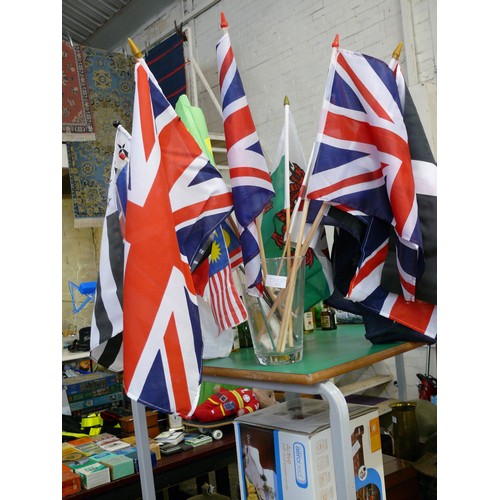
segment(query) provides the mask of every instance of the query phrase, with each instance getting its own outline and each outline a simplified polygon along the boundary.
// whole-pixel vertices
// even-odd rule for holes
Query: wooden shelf
[[[392,381],[393,379],[392,375],[388,374],[389,375],[377,375],[342,386],[341,385],[337,386],[344,396],[355,394],[362,392],[366,390]]]

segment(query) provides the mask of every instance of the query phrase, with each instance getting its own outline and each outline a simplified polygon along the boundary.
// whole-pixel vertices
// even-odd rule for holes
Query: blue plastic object
[[[91,282],[82,282],[79,286],[69,280],[68,285],[69,285],[72,302],[72,312],[75,314],[81,311],[87,304],[89,302],[94,299],[97,284],[95,281]],[[84,301],[79,305],[76,304],[75,297],[75,291],[78,291],[81,295],[85,297]]]

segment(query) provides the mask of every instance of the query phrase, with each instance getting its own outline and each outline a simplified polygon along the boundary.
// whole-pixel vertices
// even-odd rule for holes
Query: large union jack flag
[[[201,374],[202,339],[196,294],[189,264],[195,261],[199,252],[205,249],[213,231],[232,211],[232,197],[221,176],[209,162],[176,114],[144,61],[141,57],[135,66],[135,92],[125,244],[124,308],[124,386],[129,397],[143,404],[169,413],[176,412],[187,417],[193,412],[198,400]]]
[[[375,217],[392,225],[397,236],[397,255],[400,282],[404,298],[409,301],[415,300],[415,285],[424,268],[423,245],[410,155],[400,99],[393,72],[385,62],[362,54],[341,49],[334,49],[325,92],[312,174],[308,186],[307,197],[327,202],[349,212],[354,210]]]
[[[259,251],[259,239],[255,220],[261,213],[274,192],[267,164],[260,143],[234,56],[229,36],[227,31],[218,42],[216,48],[225,135],[231,186],[234,199],[235,214],[239,232],[244,264],[246,284],[250,294],[259,295],[262,291],[262,275]],[[223,13],[221,26],[227,26]]]
[[[392,60],[389,66],[394,75],[399,99],[403,109],[403,119],[407,134],[414,184],[418,207],[418,219],[421,227],[425,258],[425,268],[416,283],[416,299],[408,302],[402,294],[398,276],[400,272],[397,256],[398,248],[391,233],[391,224],[382,219],[341,205],[343,215],[338,211],[330,210],[329,216],[337,227],[334,244],[334,274],[336,278],[336,287],[345,293],[348,299],[356,303],[356,308],[354,312],[361,313],[365,311],[382,316],[422,334],[422,340],[429,339],[434,340],[437,334],[436,269],[436,203],[437,199],[436,164],[412,99],[396,61]],[[354,273],[350,271],[352,259],[359,256]]]

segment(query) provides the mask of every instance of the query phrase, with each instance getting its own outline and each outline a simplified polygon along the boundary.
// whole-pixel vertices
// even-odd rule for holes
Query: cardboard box
[[[114,393],[122,391],[122,385],[118,384],[102,387],[91,390],[68,395],[68,402],[73,403],[84,400],[91,399],[108,394]]]
[[[103,450],[99,445],[92,441],[93,442],[83,444],[76,446],[75,447],[75,448],[83,453],[87,456],[92,456],[96,454],[101,453]]]
[[[96,373],[84,374],[74,377],[64,378],[62,382],[62,386],[66,391],[68,398],[72,395],[84,392],[93,391],[106,387],[120,385],[120,382],[117,374],[113,374],[101,372],[94,372]]]
[[[121,450],[117,450],[115,453],[118,455],[123,455],[133,460],[134,464],[134,469],[135,473],[139,473],[139,463],[137,449],[136,447],[132,447],[125,449]],[[157,458],[155,452],[150,450],[151,459],[151,463],[153,468],[157,466]]]
[[[66,465],[79,475],[81,480],[81,486],[85,489],[90,489],[103,484],[110,482],[110,471],[108,467],[90,458],[86,458],[73,462],[67,463]]]
[[[147,428],[149,438],[153,438],[160,433],[160,428],[159,424],[154,426],[150,427]],[[135,436],[135,432],[126,432],[122,431],[121,434],[122,438],[129,438],[133,436]]]
[[[128,457],[123,455],[119,455],[111,452],[105,452],[92,456],[92,459],[110,468],[111,480],[116,480],[125,477],[134,473],[134,463],[132,459]]]
[[[110,406],[114,405],[123,401],[123,391],[115,392],[114,393],[106,394],[87,399],[83,399],[79,401],[70,402],[69,406],[72,414],[77,411],[87,411],[94,410],[103,406]]]
[[[152,438],[150,438],[149,441],[150,450],[154,453],[157,460],[161,460],[161,453],[159,443],[157,442]],[[133,447],[137,446],[136,445],[136,439],[135,435],[134,435],[127,437],[123,437],[122,440],[123,441],[130,444]]]
[[[133,416],[128,416],[119,419],[120,426],[122,430],[122,432],[130,434],[134,434],[134,427]],[[146,411],[146,422],[148,428],[153,427],[158,425],[158,413],[155,411]]]
[[[69,467],[62,463],[62,497],[79,492],[80,492],[81,488],[81,483],[80,476],[77,474]]]
[[[87,455],[80,450],[66,442],[62,444],[62,463],[73,462],[85,458]]]
[[[256,491],[263,498],[267,497],[286,500],[310,498],[325,500],[337,500],[336,489],[328,403],[320,399],[300,398],[303,418],[293,418],[294,414],[288,412],[286,402],[282,403],[236,418],[234,422],[238,459],[238,465],[241,499],[246,500]],[[356,492],[357,499],[373,498],[385,500],[385,489],[378,412],[376,408],[362,405],[348,405],[350,418],[351,439]]]
[[[99,446],[105,451],[112,452],[122,449],[130,448],[130,444],[118,439],[110,442],[107,442]]]

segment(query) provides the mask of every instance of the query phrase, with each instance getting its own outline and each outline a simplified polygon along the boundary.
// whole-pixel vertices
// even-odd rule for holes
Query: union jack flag
[[[355,210],[380,219],[392,225],[397,237],[397,253],[399,277],[404,298],[409,301],[415,300],[415,285],[424,268],[423,245],[410,155],[400,99],[393,72],[385,62],[362,54],[341,49],[334,49],[325,92],[312,174],[308,184],[307,197],[324,201],[348,212]]]
[[[260,295],[262,291],[262,276],[257,227],[255,220],[261,213],[274,192],[269,172],[252,117],[246,96],[234,56],[228,32],[226,32],[217,43],[216,48],[224,127],[231,184],[234,201],[235,214],[239,232],[245,270],[245,276],[248,292],[253,295]],[[223,12],[221,26],[227,26]]]
[[[232,211],[232,197],[221,176],[208,161],[167,100],[145,62],[141,57],[135,65],[135,93],[127,212],[124,290],[124,387],[129,397],[147,406],[169,413],[177,412],[184,417],[190,416],[197,404],[200,384],[203,343],[196,294],[189,265],[205,247],[212,232]]]
[[[437,306],[436,291],[437,245],[436,238],[437,168],[412,98],[406,86],[398,64],[393,60],[389,65],[394,75],[400,101],[404,110],[403,117],[408,139],[412,170],[418,207],[418,218],[421,226],[425,261],[425,269],[416,282],[415,294],[417,298],[412,302],[406,301],[401,292],[398,275],[397,243],[390,233],[390,224],[383,220],[345,207],[340,207],[345,214],[341,218],[338,211],[330,210],[329,216],[340,229],[335,233],[334,250],[334,272],[337,288],[345,289],[346,296],[360,307],[358,313],[362,313],[363,309],[387,318],[423,334],[423,338],[435,339],[437,335]],[[360,255],[354,275],[349,274],[350,262],[355,255]],[[350,216],[358,222],[349,221]],[[345,288],[346,278],[350,284]],[[350,276],[343,276],[347,272]]]

